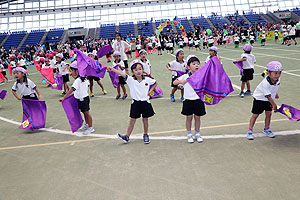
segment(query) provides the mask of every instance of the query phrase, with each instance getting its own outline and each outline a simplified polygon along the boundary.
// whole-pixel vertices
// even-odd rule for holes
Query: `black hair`
[[[86,79],[86,77],[82,77],[78,75],[76,78],[78,78],[79,77],[83,83]],[[78,69],[70,67],[71,70],[77,70],[78,72]]]
[[[26,74],[25,74],[22,72],[24,74],[23,81],[25,84],[28,89],[28,80]],[[20,83],[20,80],[17,80],[17,83]],[[16,87],[17,89],[17,85],[16,83]]]
[[[137,65],[140,64],[142,67],[143,70],[143,65],[141,63],[136,63],[132,65],[131,68],[132,71],[137,68]]]
[[[117,32],[115,35],[115,36],[119,36],[118,35],[122,38],[122,37],[121,33]]]
[[[247,54],[250,54],[252,52],[250,51],[243,51]]]
[[[190,66],[191,63],[196,61],[200,63],[200,60],[196,57],[192,57],[188,60],[187,65],[188,66]]]

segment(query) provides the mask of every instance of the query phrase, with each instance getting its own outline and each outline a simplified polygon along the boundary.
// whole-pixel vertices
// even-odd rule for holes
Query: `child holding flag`
[[[260,114],[262,114],[264,110],[265,112],[265,127],[263,131],[263,133],[267,134],[268,137],[273,138],[276,136],[273,133],[270,128],[271,117],[272,113],[272,109],[277,111],[277,105],[274,100],[274,98],[279,98],[279,96],[277,92],[280,84],[280,78],[283,68],[280,62],[276,61],[272,61],[267,64],[267,77],[263,79],[263,81],[259,84],[255,90],[253,95],[254,99],[253,103],[252,112],[253,113],[251,119],[250,118],[249,128],[247,132],[247,137],[250,141],[254,139],[253,132],[253,128],[257,118],[258,118]]]
[[[206,63],[212,58],[215,56],[217,56],[217,58],[220,60],[220,57],[218,56],[217,55],[218,51],[218,48],[215,46],[211,46],[213,47],[209,47],[209,56],[206,58],[205,63]]]
[[[28,79],[26,75],[27,73],[25,69],[21,67],[16,67],[15,69],[14,67],[13,73],[16,80],[16,81],[12,87],[12,92],[15,97],[19,100],[21,100],[23,99],[21,98],[28,99],[38,100],[43,98],[35,84],[29,79]],[[19,95],[15,92],[19,92],[22,96],[23,97],[17,96]],[[36,94],[37,92],[37,96]]]
[[[67,83],[68,81],[69,83],[69,71],[68,66],[63,60],[62,62],[63,56],[61,53],[56,55],[56,67],[58,70],[58,72],[61,76],[62,74],[63,79],[63,83],[64,93],[63,91],[62,95],[65,95],[68,90],[70,89]]]
[[[114,51],[113,56],[114,58],[113,67],[116,66],[118,66],[118,70],[122,71],[122,72],[126,73],[125,69],[125,65],[123,61],[121,60],[121,56],[120,52],[116,51]],[[122,100],[123,99],[124,101],[127,97],[126,89],[125,86],[126,82],[124,78],[120,75],[119,76],[119,80],[117,89],[117,93],[118,93],[116,97],[116,100],[119,100],[121,96],[120,92],[120,88],[122,88],[123,94]]]
[[[144,133],[143,140],[144,138],[144,144],[149,144],[150,142],[148,131],[148,118],[153,116],[155,114],[149,99],[149,95],[154,89],[157,85],[156,80],[143,75],[143,66],[140,60],[135,60],[130,63],[130,67],[133,74],[133,77],[129,76],[123,72],[111,67],[108,68],[108,71],[112,71],[118,74],[124,78],[130,89],[130,94],[133,100],[130,110],[130,122],[127,131],[126,135],[117,134],[118,136],[126,145],[130,141],[129,138],[131,134],[135,124],[136,120],[142,116],[143,117]],[[149,89],[152,84],[154,86],[149,90]]]
[[[147,60],[147,52],[143,49],[141,50],[140,50],[139,54],[141,58],[140,60],[143,66],[144,74],[150,77],[151,77],[151,64],[149,60]]]
[[[186,122],[187,140],[189,143],[193,143],[194,141],[191,129],[193,117],[195,121],[195,137],[197,142],[201,143],[203,140],[200,134],[200,117],[205,115],[206,113],[204,104],[201,100],[200,98],[191,86],[187,81],[186,79],[197,71],[200,67],[200,61],[196,56],[192,55],[189,55],[186,62],[189,70],[189,73],[183,75],[173,82],[174,86],[180,84],[184,85],[184,99],[183,106],[181,114],[185,115],[186,117]]]

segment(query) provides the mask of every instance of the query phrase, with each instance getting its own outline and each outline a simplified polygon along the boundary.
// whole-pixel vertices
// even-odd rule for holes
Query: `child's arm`
[[[156,87],[158,84],[157,82],[156,82],[149,91],[148,94],[148,95],[152,94],[150,93],[153,92],[153,91]]]
[[[179,85],[180,84],[185,85],[187,82],[187,80],[178,80],[178,79],[174,81],[173,84],[175,85]]]
[[[278,99],[279,99],[279,94],[277,92],[275,98]]]
[[[125,68],[123,67],[119,64],[117,64],[119,68],[123,71]]]
[[[236,62],[242,62],[247,60],[247,58],[245,57],[239,60],[233,61]]]
[[[116,73],[124,78],[126,78],[127,75],[121,71],[118,70],[112,67],[107,67],[107,69],[109,72],[112,71]]]
[[[16,91],[12,90],[13,95],[19,100],[22,100],[22,98],[17,95]]]
[[[64,97],[60,98],[59,101],[60,102],[61,102],[75,91],[71,88],[70,88],[66,94],[65,93]]]
[[[168,63],[166,66],[169,71],[173,71],[173,70]]]
[[[35,89],[35,90],[38,95],[38,96],[39,99],[43,99],[43,97],[40,93],[40,92],[36,86]]]
[[[267,98],[270,103],[271,103],[272,107],[273,110],[277,110],[277,105],[271,96],[268,96]]]
[[[69,65],[68,67],[67,63],[63,69],[64,72],[66,69],[70,72]]]

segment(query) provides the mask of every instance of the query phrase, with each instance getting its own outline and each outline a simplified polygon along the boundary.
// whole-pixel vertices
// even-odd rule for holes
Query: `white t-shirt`
[[[209,57],[211,56],[208,56],[205,61],[206,64],[211,58]]]
[[[289,30],[289,34],[287,35],[293,36],[291,35],[295,35],[296,31],[296,26],[294,26],[288,25],[287,29]]]
[[[86,79],[83,81],[82,81],[79,76],[78,78],[76,78],[72,86],[72,89],[76,91],[74,91],[74,96],[76,99],[83,100],[83,98],[87,97],[89,95],[88,92],[89,84],[90,84],[88,80]]]
[[[58,68],[59,72],[59,74],[64,75],[68,74],[68,70],[67,67],[64,71],[64,69],[66,65],[66,63],[62,61],[61,63],[56,63],[56,67]]]
[[[50,63],[51,68],[55,68],[56,62],[56,60],[52,59],[51,58]]]
[[[236,42],[240,40],[241,39],[237,36],[235,37],[234,38],[235,43]]]
[[[120,64],[123,69],[124,67],[124,70],[122,70],[118,65],[118,70],[124,72],[122,73],[126,73],[125,69],[125,65],[123,61],[121,59],[119,63],[114,62],[116,61],[113,62],[113,66],[111,67],[113,67],[119,64],[119,66]],[[119,76],[120,76],[120,75],[119,74]]]
[[[28,86],[29,87],[26,87],[26,83],[25,82],[21,83],[15,82],[13,86],[12,85],[12,90],[19,92],[22,96],[27,96],[35,93],[34,88],[35,90],[36,86],[31,80],[27,78]]]
[[[119,41],[115,41],[112,46],[112,48],[116,51],[120,52],[121,56],[121,60],[128,60],[126,54],[125,55],[125,50],[126,48],[130,48],[130,46],[127,42],[123,41],[117,42]]]
[[[214,42],[214,41],[211,37],[208,41],[209,44],[213,44]]]
[[[51,65],[46,66],[46,64],[44,64],[43,63],[42,68],[51,68]]]
[[[253,54],[249,54],[245,53],[241,55],[241,58],[245,58],[248,60],[244,61],[243,62],[243,69],[254,69],[254,66],[256,62],[255,56]]]
[[[175,60],[173,61],[169,63],[168,63],[171,69],[176,70],[176,71],[174,71],[172,71],[172,76],[177,76],[177,72],[175,72],[178,71],[182,71],[185,72],[186,70],[185,64],[184,60],[182,63],[180,63]]]
[[[267,101],[268,101],[267,96],[271,96],[274,99],[278,90],[278,88],[280,84],[280,79],[278,80],[276,84],[272,84],[271,85],[269,76],[267,76],[267,77],[263,79],[261,83],[257,86],[253,94],[253,96],[256,100]]]
[[[156,80],[148,77],[144,76],[141,82],[139,82],[136,78],[127,75],[125,81],[126,79],[126,83],[127,83],[130,90],[130,94],[131,98],[137,101],[145,101],[150,102],[148,94],[150,86],[156,83]]]
[[[265,39],[265,34],[262,34],[262,37],[260,38]]]
[[[20,59],[18,62],[19,65],[21,66],[25,66],[26,64],[24,59]]]
[[[137,44],[136,47],[137,50],[140,50],[141,48],[141,44]]]
[[[254,41],[254,37],[255,38],[252,34],[250,37],[251,42],[252,41]]]
[[[143,66],[143,70],[149,74],[151,74],[151,64],[149,60],[146,60],[146,62],[143,62],[141,59],[141,62]]]
[[[184,88],[184,96],[183,96],[186,101],[186,99],[189,100],[196,100],[201,98],[196,94],[196,93],[189,83],[188,82],[183,86]],[[189,74],[186,74],[182,75],[182,76],[177,79],[179,80],[186,80],[189,76]]]

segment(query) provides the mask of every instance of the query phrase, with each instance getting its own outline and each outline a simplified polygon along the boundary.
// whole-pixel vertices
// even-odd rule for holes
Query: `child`
[[[288,33],[286,30],[283,35],[283,41],[281,45],[285,45],[284,44],[286,45],[288,41]]]
[[[96,81],[102,90],[103,94],[106,95],[107,93],[107,92],[104,88],[103,84],[100,82],[100,78],[98,77],[93,76],[89,76],[87,77],[90,83],[90,93],[91,97],[94,97],[93,88],[93,81]],[[88,52],[88,56],[91,57],[91,58],[96,60],[96,62],[98,62],[94,55],[95,54],[89,53]],[[75,61],[76,63],[77,65],[77,61]]]
[[[265,32],[265,31],[262,32],[261,41],[261,46],[265,46],[266,39]]]
[[[246,38],[244,34],[245,33],[241,33],[241,36],[243,45],[247,44],[246,43]]]
[[[182,38],[180,37],[178,41],[179,48],[182,49],[184,48],[184,42]]]
[[[162,55],[161,48],[162,50],[161,45],[161,44],[159,40],[158,40],[156,44],[157,44],[157,47],[158,55]]]
[[[143,48],[139,53],[139,54],[141,58],[140,60],[143,66],[144,74],[150,77],[151,77],[151,65],[150,61],[146,59],[147,53]]]
[[[249,39],[250,37],[250,43],[253,47],[254,41],[255,43],[255,38],[253,33],[251,33]]]
[[[19,55],[17,56],[18,60],[18,64],[21,65],[19,66],[25,69],[27,69],[25,59],[21,56],[23,55]]]
[[[186,69],[184,61],[184,53],[183,49],[180,49],[176,50],[174,54],[175,54],[176,60],[173,61],[167,64],[166,66],[169,71],[172,71],[172,75],[171,86],[173,88],[171,92],[170,97],[172,102],[176,102],[175,101],[174,95],[178,88],[176,84],[175,86],[173,83],[178,77],[178,75],[176,71],[179,71],[186,72]],[[183,97],[184,91],[182,88],[181,93],[181,101],[182,103],[184,99]]]
[[[134,57],[139,57],[139,53],[138,53],[141,49],[141,43],[142,42],[138,41],[136,43],[136,56]]]
[[[193,37],[189,37],[189,41],[188,42],[189,46],[189,50],[192,49],[193,51],[193,44],[194,42]]]
[[[186,79],[197,71],[200,67],[200,61],[196,56],[192,55],[187,58],[187,66],[189,70],[189,73],[183,75],[176,80],[175,80],[173,84],[176,85],[180,84],[184,85],[184,100],[181,114],[186,116],[186,122],[187,140],[190,144],[194,142],[193,136],[191,130],[193,117],[195,121],[195,137],[198,143],[204,142],[200,134],[200,117],[205,115],[206,113],[204,104],[191,86],[186,80]]]
[[[206,58],[205,63],[209,61],[212,57],[217,56],[218,57],[218,58],[220,61],[220,57],[218,56],[217,55],[218,51],[218,48],[215,46],[213,46],[209,48],[209,56]]]
[[[92,126],[92,117],[89,111],[90,109],[90,105],[89,107],[90,101],[88,91],[89,84],[88,80],[84,77],[79,77],[77,62],[73,62],[70,66],[71,71],[71,75],[75,80],[71,88],[64,96],[65,97],[60,98],[59,101],[62,102],[63,100],[74,92],[74,96],[77,100],[78,104],[78,108],[84,115],[85,120],[86,124],[85,123],[81,129],[82,130],[84,130],[83,135],[87,135],[91,133],[95,132],[95,130]]]
[[[275,42],[276,44],[278,41],[279,35],[278,34],[278,30],[275,30],[274,36]]]
[[[62,74],[63,79],[63,83],[64,91],[62,94],[63,95],[65,95],[68,90],[70,89],[67,83],[68,81],[69,83],[69,71],[68,67],[65,62],[62,61],[63,55],[60,53],[56,55],[56,67],[58,70],[58,72],[61,76]]]
[[[10,59],[9,65],[10,63],[11,66],[12,71],[15,67],[16,69],[16,63],[14,57],[15,56],[11,56],[9,57]]]
[[[208,47],[212,47],[214,44],[214,40],[213,36],[210,36],[208,40]]]
[[[273,138],[275,137],[274,133],[271,131],[270,126],[271,117],[272,113],[272,109],[275,110],[277,109],[277,106],[275,102],[274,103],[274,98],[279,98],[279,96],[277,92],[280,84],[280,78],[283,68],[280,62],[276,61],[272,61],[267,64],[267,77],[263,79],[263,81],[259,84],[255,90],[253,95],[254,99],[253,103],[252,112],[253,113],[251,119],[250,118],[249,128],[247,132],[247,137],[250,141],[254,139],[253,132],[253,128],[256,120],[259,116],[261,114],[265,111],[265,127],[263,131],[263,133],[267,134],[268,137]]]
[[[22,100],[22,98],[27,99],[29,99],[38,100],[43,98],[35,84],[29,79],[28,79],[26,75],[27,73],[25,69],[21,67],[16,67],[15,69],[14,67],[13,73],[16,80],[16,81],[12,87],[12,92],[15,97],[19,100]],[[19,97],[17,93],[15,92],[19,92],[22,96],[23,97]],[[36,94],[37,92],[37,96]]]
[[[112,68],[108,68],[109,71],[113,71],[123,77],[128,85],[130,89],[130,94],[133,100],[131,105],[130,112],[130,122],[127,131],[126,135],[117,134],[118,136],[126,145],[130,141],[129,138],[135,125],[136,119],[140,118],[142,114],[144,129],[144,134],[143,138],[144,140],[144,144],[149,144],[150,142],[148,131],[148,118],[153,116],[155,113],[153,109],[149,99],[149,95],[154,89],[157,85],[156,80],[148,77],[143,76],[143,66],[140,60],[135,60],[130,63],[130,67],[133,74],[132,77],[127,75],[123,72]],[[149,87],[152,85],[154,86],[149,90]]]
[[[200,42],[199,38],[196,38],[194,42],[194,45],[197,52],[197,49],[201,50],[200,45],[199,46]]]
[[[118,93],[116,97],[116,100],[119,100],[121,96],[120,93],[120,87],[121,87],[123,92],[123,96],[122,98],[124,101],[127,97],[127,95],[125,85],[126,83],[124,78],[120,75],[119,76],[119,81],[117,89],[117,93]],[[123,61],[121,60],[121,56],[120,52],[116,51],[113,54],[114,59],[113,66],[113,67],[117,65],[118,65],[118,70],[123,71],[125,74],[125,65]]]
[[[240,39],[238,35],[236,34],[235,33],[234,40],[235,48],[238,48],[239,47]]]
[[[245,44],[243,48],[244,52],[241,56],[241,59],[234,62],[243,62],[243,76],[241,77],[242,85],[241,83],[241,88],[240,97],[243,98],[245,94],[246,95],[251,95],[250,82],[250,80],[253,80],[254,68],[254,66],[256,62],[255,56],[252,54],[251,53],[253,47],[249,44]],[[245,83],[247,86],[247,90],[244,94]]]
[[[8,81],[8,79],[6,75],[6,71],[5,68],[2,63],[0,59],[0,74],[1,72],[4,77],[6,81],[7,83]],[[4,81],[3,80],[3,82],[4,82]]]

